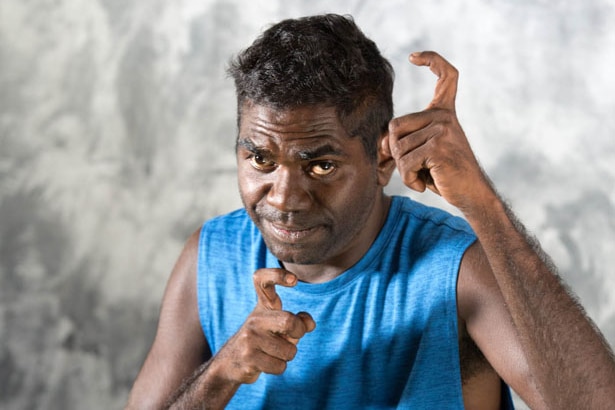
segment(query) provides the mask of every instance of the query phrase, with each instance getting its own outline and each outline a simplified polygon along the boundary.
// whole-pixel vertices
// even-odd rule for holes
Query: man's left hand
[[[470,210],[482,201],[492,190],[476,159],[456,116],[455,101],[457,90],[458,70],[437,53],[429,51],[410,54],[409,61],[417,66],[428,66],[438,78],[435,89],[434,97],[425,110],[393,119],[389,125],[388,141],[390,152],[395,161],[403,181],[411,189],[422,192],[427,188],[437,193],[464,212]]]

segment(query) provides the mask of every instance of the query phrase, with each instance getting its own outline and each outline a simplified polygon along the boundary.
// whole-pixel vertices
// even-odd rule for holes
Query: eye
[[[270,170],[274,168],[276,164],[272,161],[266,158],[264,155],[260,154],[254,154],[249,157],[249,158],[251,165],[256,169],[265,171]]]
[[[310,164],[310,172],[318,176],[326,176],[330,174],[336,170],[336,167],[334,163],[329,161],[321,161]]]

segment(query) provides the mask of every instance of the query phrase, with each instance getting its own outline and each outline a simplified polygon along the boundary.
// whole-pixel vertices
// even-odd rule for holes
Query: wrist
[[[486,183],[479,188],[474,188],[475,193],[467,198],[464,204],[461,204],[458,208],[472,227],[476,229],[481,225],[495,222],[499,217],[506,215],[506,207],[501,199],[491,186],[490,184]]]
[[[241,383],[234,378],[232,376],[229,371],[233,366],[233,365],[225,362],[225,360],[217,355],[214,355],[210,360],[206,374],[207,373],[206,377],[210,385],[214,385],[220,388],[223,386],[238,387]]]

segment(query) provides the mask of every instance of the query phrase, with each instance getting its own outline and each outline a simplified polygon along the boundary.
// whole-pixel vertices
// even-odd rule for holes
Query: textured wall
[[[223,72],[229,56],[248,44],[265,25],[280,18],[329,11],[353,14],[366,33],[374,38],[398,71],[395,96],[397,114],[420,109],[428,103],[435,80],[427,70],[409,66],[405,58],[412,50],[433,49],[443,54],[461,70],[458,113],[479,158],[505,197],[548,250],[611,344],[615,344],[615,278],[613,274],[615,218],[615,80],[611,79],[615,58],[615,1],[607,0],[581,2],[480,0],[466,2],[350,1],[328,2],[147,0],[37,1],[2,0],[0,12],[0,407],[8,409],[120,409],[153,336],[165,280],[186,237],[206,218],[239,206],[234,171],[235,106],[232,85]],[[389,189],[431,203],[439,203],[433,195],[408,193],[396,179]]]

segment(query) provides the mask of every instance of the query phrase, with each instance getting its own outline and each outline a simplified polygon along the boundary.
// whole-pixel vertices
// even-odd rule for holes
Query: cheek
[[[249,209],[261,199],[264,194],[264,190],[263,185],[260,181],[250,174],[249,170],[238,169],[238,184],[240,196],[245,206]]]
[[[379,187],[377,183],[377,176],[375,172],[356,172],[352,177],[347,180],[346,183],[339,187],[331,200],[335,202],[337,208],[341,208],[347,217],[351,219],[350,215],[354,215],[366,208],[370,208]]]

